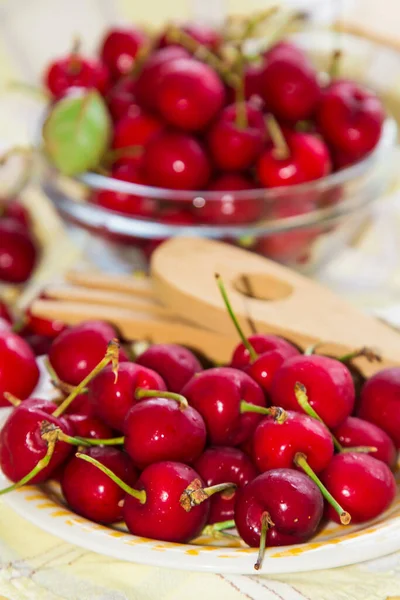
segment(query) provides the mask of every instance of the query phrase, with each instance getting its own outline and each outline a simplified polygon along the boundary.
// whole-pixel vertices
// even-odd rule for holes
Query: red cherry
[[[136,110],[137,105],[135,95],[135,82],[133,78],[126,77],[117,82],[109,91],[106,98],[109,110],[114,121],[117,122],[131,112]]]
[[[49,352],[49,360],[59,379],[64,382],[73,385],[78,385],[96,366],[101,361],[105,354],[107,349],[107,345],[112,339],[117,337],[116,332],[113,327],[102,321],[87,321],[78,326],[71,327],[60,334],[53,342]],[[119,353],[119,357],[120,363],[128,360],[125,352],[122,348]]]
[[[324,356],[313,355],[309,356],[302,355],[287,359],[275,375],[271,387],[271,399],[274,405],[298,412],[303,412],[295,394],[295,386],[297,382],[302,383],[306,388],[310,405],[329,428],[336,428],[351,414],[355,401],[355,394],[353,381],[350,373],[346,366],[337,360]]]
[[[255,97],[261,97],[263,70],[264,72],[264,61],[258,63],[250,64],[246,66],[244,76],[244,81],[245,95],[246,99],[252,99]]]
[[[90,417],[94,417],[94,412],[93,407],[90,401],[87,393],[78,394],[78,395],[66,409],[64,415],[81,415]],[[79,434],[75,434],[84,437],[90,437]],[[110,437],[112,436],[99,436],[101,437]]]
[[[194,463],[194,468],[205,482],[207,486],[212,486],[228,481],[236,484],[239,488],[244,486],[251,481],[257,476],[257,471],[252,462],[246,454],[237,448],[225,447],[211,447],[206,449],[203,453]],[[236,490],[228,490],[210,497],[210,512],[208,520],[209,524],[230,520],[234,518],[234,509],[236,497]]]
[[[25,315],[25,326],[30,333],[52,339],[56,337],[68,327],[62,321],[56,320],[46,319],[33,315],[30,307],[27,308]],[[39,298],[47,298],[45,291],[44,293],[40,294]]]
[[[143,160],[143,167],[146,179],[151,185],[164,188],[187,190],[200,190],[206,187],[210,174],[210,165],[206,154],[200,142],[190,135],[170,132],[164,132],[154,139],[148,144]]]
[[[392,367],[381,371],[372,376],[364,385],[361,391],[360,405],[358,411],[358,416],[378,426],[391,437],[397,448],[400,448],[400,368],[396,367]]]
[[[330,464],[321,475],[321,480],[331,494],[339,501],[343,508],[351,514],[353,523],[362,523],[375,518],[385,511],[395,498],[397,489],[395,479],[388,466],[383,462],[367,454],[354,453],[335,454]],[[338,521],[338,516],[331,506],[326,506],[327,515],[330,519]]]
[[[122,520],[123,516],[122,502],[126,493],[110,478],[93,465],[74,456],[68,463],[61,478],[61,489],[68,504],[74,512],[86,518],[99,523],[110,524]],[[94,447],[86,450],[86,454],[92,457],[111,470],[128,485],[134,485],[137,479],[137,473],[128,456],[116,448],[108,447]]]
[[[299,353],[294,347],[287,350],[276,348],[262,354],[246,367],[245,371],[253,380],[257,382],[266,394],[268,399],[273,379],[275,374],[285,361],[288,358],[299,355]]]
[[[34,333],[24,332],[23,337],[24,340],[29,346],[32,351],[37,357],[47,355],[49,351],[52,344],[54,338],[52,338]]]
[[[285,352],[288,358],[299,354],[299,352],[292,344],[280,337],[270,334],[254,334],[248,337],[248,340],[255,351],[260,356],[266,353],[272,352],[276,350]],[[251,360],[249,352],[241,342],[234,350],[230,366],[236,369],[244,369],[251,364]]]
[[[334,448],[330,432],[322,423],[307,415],[287,410],[285,423],[278,423],[269,417],[264,418],[257,427],[254,433],[252,451],[254,461],[260,472],[281,468],[294,468],[294,456],[299,452],[305,454],[309,465],[317,474],[328,466],[334,453]]]
[[[323,500],[318,488],[314,482],[303,473],[290,469],[275,469],[260,475],[243,488],[238,490],[235,511],[235,523],[240,536],[249,546],[254,547],[259,545],[264,520],[264,527],[268,525],[266,518],[268,514],[270,523],[267,530],[266,541],[267,546],[287,545],[306,541],[314,534],[321,520],[323,512]],[[260,567],[261,557],[256,564],[256,568]]]
[[[191,58],[181,58],[170,61],[164,65],[157,98],[157,108],[168,123],[187,131],[201,131],[214,119],[221,109],[225,100],[224,86],[215,71],[207,65]]]
[[[51,402],[30,398],[14,409],[6,421],[0,433],[0,462],[1,468],[6,477],[12,481],[17,482],[28,474],[47,453],[47,445],[41,436],[41,426],[44,421],[56,426],[68,435],[72,435],[72,428],[64,418],[56,418],[51,415],[58,406]],[[71,445],[61,441],[56,441],[54,452],[49,464],[30,481],[31,484],[42,482],[49,478],[53,471],[69,456],[73,449]]]
[[[109,30],[103,40],[100,52],[101,58],[104,63],[109,69],[114,79],[117,79],[130,73],[133,68],[137,54],[147,41],[147,36],[141,31],[132,27],[120,27]]]
[[[36,264],[38,251],[34,242],[31,236],[24,226],[20,225],[17,221],[9,218],[0,219],[0,280],[9,283],[23,283],[29,278]]]
[[[136,104],[128,114],[121,118],[116,125],[114,132],[113,148],[120,149],[135,146],[139,146],[144,147],[156,136],[163,130],[163,124],[153,116],[145,112]]]
[[[19,222],[21,226],[22,226],[28,229],[31,225],[31,218],[28,210],[22,203],[17,200],[12,200],[6,204],[3,216],[14,220]]]
[[[179,393],[187,382],[197,373],[201,371],[202,367],[200,363],[191,351],[184,347],[176,344],[154,344],[144,352],[137,358],[136,363],[142,365],[155,371],[164,379],[170,391]]]
[[[220,445],[237,446],[246,440],[253,432],[260,419],[260,415],[252,412],[241,412],[241,401],[260,407],[265,407],[265,400],[260,387],[247,375],[241,371],[226,367],[208,369],[198,374],[189,381],[181,392],[187,399],[190,405],[194,407],[202,416],[206,424],[210,443],[214,445]]]
[[[44,76],[44,84],[54,97],[59,98],[63,96],[72,88],[83,88],[87,89],[94,88],[98,90],[102,95],[106,92],[109,82],[109,76],[108,69],[100,62],[94,59],[88,59],[76,53],[72,53],[66,57],[53,62],[49,66]]]
[[[317,112],[317,120],[318,126],[326,141],[334,147],[336,151],[347,156],[344,162],[350,161],[353,156],[355,161],[370,152],[379,141],[385,116],[385,112],[381,101],[374,93],[352,81],[339,80],[334,82],[324,90]]]
[[[5,301],[0,300],[0,318],[6,321],[11,324],[13,323],[13,318],[9,308]]]
[[[18,335],[10,331],[0,330],[0,406],[11,406],[4,396],[4,392],[8,392],[21,399],[25,399],[30,395],[36,386],[39,378],[39,371],[34,354],[26,342]]]
[[[306,120],[312,117],[317,107],[321,94],[316,72],[305,56],[293,51],[282,50],[274,51],[266,55],[264,70],[262,76],[262,96],[271,112],[279,119],[290,121]]]
[[[126,415],[124,426],[125,441],[124,447],[136,466],[142,469],[151,464],[165,460],[174,460],[180,462],[190,463],[197,459],[204,449],[207,433],[204,421],[200,414],[193,407],[182,404],[175,400],[163,398],[154,398],[139,403],[133,406]]]
[[[295,59],[300,63],[304,62],[308,63],[308,59],[305,53],[302,49],[291,42],[284,40],[277,43],[271,48],[263,55],[266,59],[270,60],[273,58],[288,56],[290,56]]]
[[[163,380],[156,372],[139,365],[126,362],[119,365],[117,382],[115,382],[114,373],[109,365],[90,382],[88,396],[96,415],[108,425],[118,431],[123,431],[125,418],[130,408],[138,402],[135,397],[135,393],[137,389],[157,390],[166,391],[166,386]]]
[[[136,81],[135,88],[135,93],[139,103],[146,108],[154,110],[157,106],[157,102],[160,84],[163,74],[164,66],[171,61],[180,58],[188,58],[189,54],[186,50],[178,46],[169,46],[161,49],[153,53],[146,62]]]
[[[227,107],[221,112],[218,119],[214,124],[208,135],[208,141],[212,156],[217,167],[226,171],[237,171],[244,170],[252,166],[262,152],[264,142],[267,136],[264,118],[262,111],[249,103],[245,104],[245,114],[247,118],[247,124],[243,126],[238,125],[238,106],[234,104]]]
[[[208,26],[204,24],[190,23],[179,27],[182,31],[190,36],[201,45],[206,47],[214,52],[218,51],[220,45],[222,41],[222,38],[220,32],[214,28]],[[168,41],[168,33],[161,36],[159,43],[159,48],[172,47],[179,47],[179,43],[175,41]]]
[[[312,134],[295,132],[286,135],[289,152],[287,156],[281,158],[276,148],[270,148],[264,151],[257,164],[257,176],[262,185],[266,187],[274,187],[300,184],[308,181],[312,181],[323,177],[331,172],[331,164],[329,151],[325,143],[318,137]]]
[[[209,504],[204,502],[187,512],[183,508],[180,503],[181,495],[190,484],[196,479],[201,481],[197,473],[190,467],[181,463],[168,461],[151,464],[144,470],[136,484],[136,489],[145,491],[145,502],[143,503],[129,494],[125,496],[123,511],[124,519],[131,533],[138,536],[178,543],[186,543],[200,534],[207,521],[209,509]]]
[[[397,451],[390,437],[379,427],[362,419],[354,417],[348,417],[339,427],[335,429],[333,433],[343,447],[347,448],[361,446],[368,446],[375,447],[378,451],[371,453],[371,456],[386,463],[392,470],[395,466],[397,461]]]
[[[113,430],[96,417],[86,414],[66,414],[65,419],[71,424],[73,431],[73,435],[85,438],[101,439],[101,440],[113,438]],[[71,407],[74,403],[72,401]]]

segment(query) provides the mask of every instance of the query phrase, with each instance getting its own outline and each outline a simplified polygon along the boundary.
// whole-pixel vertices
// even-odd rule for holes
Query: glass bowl
[[[357,235],[365,222],[371,204],[380,197],[388,186],[393,166],[391,160],[397,137],[396,121],[390,115],[385,122],[380,140],[373,152],[360,162],[317,181],[290,187],[236,191],[180,191],[150,187],[121,181],[94,173],[87,173],[75,179],[62,176],[47,164],[42,179],[42,189],[49,196],[90,259],[104,270],[128,272],[135,267],[144,268],[152,251],[161,241],[172,236],[199,236],[218,239],[244,247],[305,272],[311,272],[332,258]],[[340,34],[340,43],[345,56],[341,66],[343,76],[351,77],[375,89],[385,101],[387,92],[381,70],[377,70],[377,60],[382,66],[382,56],[386,51],[397,59],[396,66],[400,72],[400,59],[397,53],[370,41],[349,35]],[[95,205],[87,201],[91,194],[98,190],[110,190],[143,198],[151,205],[156,218],[146,219],[118,213]],[[334,32],[308,32],[294,35],[295,41],[307,49],[320,70],[324,70],[328,64],[338,39]],[[223,202],[223,212],[215,219],[216,205]],[[368,50],[368,68],[364,68]]]

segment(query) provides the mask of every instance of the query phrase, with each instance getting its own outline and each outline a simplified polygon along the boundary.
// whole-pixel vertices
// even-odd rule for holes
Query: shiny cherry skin
[[[262,514],[268,513],[274,525],[267,530],[266,546],[288,545],[305,541],[314,534],[321,520],[323,513],[323,501],[321,493],[315,483],[305,474],[293,469],[274,469],[260,475],[238,491],[235,509],[235,522],[239,534],[246,544],[252,547],[259,547],[262,523]]]
[[[66,414],[65,419],[69,422],[73,429],[75,436],[86,438],[101,439],[111,439],[114,435],[113,430],[100,420],[94,416],[82,413],[80,414],[75,413],[73,414]]]
[[[225,103],[225,94],[224,85],[215,71],[206,64],[191,58],[181,58],[170,61],[164,65],[157,100],[157,106],[158,110],[168,124],[190,132],[203,131],[219,113]]]
[[[58,427],[68,435],[73,435],[72,427],[64,417],[56,418],[51,414],[56,410],[57,405],[49,401],[29,399],[14,409],[4,424],[0,434],[0,463],[2,471],[11,481],[16,482],[28,474],[46,454],[47,444],[41,437],[41,424],[46,421]],[[52,472],[66,460],[73,450],[73,446],[61,441],[57,441],[53,455],[48,466],[41,471],[31,480],[30,484],[43,482],[51,476]]]
[[[66,57],[60,59],[50,64],[44,76],[44,83],[49,92],[56,98],[60,98],[73,88],[97,89],[102,94],[106,93],[109,83],[109,73],[107,67],[99,61],[95,59],[88,59],[76,53],[72,53]]]
[[[189,381],[183,389],[182,393],[191,405],[202,415],[207,427],[209,442],[214,445],[237,446],[244,442],[253,432],[261,418],[260,414],[249,412],[240,413],[240,402],[244,401],[258,406],[265,407],[265,399],[261,389],[248,375],[241,371],[227,367],[209,369],[198,374]]]
[[[126,362],[119,365],[117,382],[115,382],[114,374],[110,365],[101,372],[90,382],[88,396],[94,410],[94,414],[109,426],[118,431],[122,432],[124,427],[124,422],[127,414],[131,407],[140,401],[135,399],[135,393],[138,388],[143,389],[164,391],[167,389],[164,381],[158,373],[147,368],[133,363]]]
[[[400,448],[400,368],[396,367],[391,367],[380,371],[367,380],[362,389],[357,416],[378,426],[390,436],[398,449]]]
[[[0,318],[5,320],[6,321],[11,324],[13,323],[13,318],[10,310],[8,306],[5,301],[0,300]]]
[[[117,79],[128,74],[132,71],[135,61],[136,56],[147,40],[147,36],[141,31],[132,27],[116,27],[108,31],[102,43],[100,54],[102,61],[108,68],[113,78]]]
[[[321,92],[317,78],[317,74],[310,62],[304,56],[300,56],[294,52],[279,52],[275,51],[265,56],[265,64],[262,79],[261,94],[271,112],[279,119],[292,122],[309,119],[314,115],[321,96]]]
[[[159,90],[164,68],[170,61],[180,58],[187,58],[191,55],[183,48],[178,46],[168,46],[153,53],[145,63],[135,83],[135,95],[140,105],[147,109],[156,110]]]
[[[127,147],[138,146],[145,147],[155,137],[162,131],[164,126],[162,122],[152,115],[146,112],[137,105],[133,106],[128,114],[121,118],[115,126],[113,144],[113,149],[122,149]]]
[[[318,107],[317,116],[317,122],[319,129],[327,143],[331,144],[334,149],[347,157],[347,163],[352,156],[356,160],[361,158],[370,152],[377,144],[380,138],[385,117],[385,112],[381,100],[372,92],[355,82],[344,80],[337,80],[325,89]]]
[[[205,502],[193,508],[187,513],[180,504],[180,497],[187,487],[197,478],[202,484],[204,483],[194,469],[182,463],[170,461],[163,461],[149,466],[142,472],[135,486],[136,490],[145,490],[147,500],[143,503],[127,493],[124,500],[123,512],[124,520],[130,532],[140,537],[146,537],[170,542],[185,543],[198,536],[206,524],[209,511],[209,503]]]
[[[337,360],[324,356],[313,355],[309,356],[301,355],[287,359],[275,375],[271,387],[271,400],[274,405],[298,412],[303,412],[296,398],[294,390],[297,382],[302,383],[306,388],[309,402],[328,428],[336,428],[351,414],[355,401],[355,393],[353,381],[350,372],[344,364]]]
[[[255,479],[258,473],[254,465],[248,456],[243,452],[237,448],[225,447],[208,447],[193,464],[194,468],[205,482],[207,487],[227,482],[232,482],[239,488],[244,486],[251,481]],[[236,496],[236,490],[229,490],[212,496],[209,501],[210,505],[210,511],[208,519],[209,524],[230,520],[234,518],[234,511]]]
[[[76,513],[92,521],[104,524],[109,524],[123,520],[123,513],[122,502],[126,494],[114,481],[95,466],[77,457],[72,457],[65,468],[61,477],[61,489],[69,507]],[[124,452],[112,447],[93,447],[84,450],[87,455],[95,459],[107,467],[128,485],[134,486],[137,480],[138,475],[130,459]]]
[[[179,393],[187,382],[197,373],[203,370],[200,363],[193,353],[188,349],[182,346],[175,344],[153,344],[136,359],[136,363],[142,365],[155,371],[163,378],[169,390],[173,392]]]
[[[317,473],[323,470],[329,465],[334,453],[334,448],[330,432],[324,425],[315,419],[304,414],[291,411],[287,411],[287,420],[283,423],[278,423],[268,416],[261,421],[254,432],[252,450],[253,460],[261,473],[272,469],[283,468],[295,468],[294,461],[295,455],[299,452],[305,454],[310,467]]]
[[[247,338],[258,355],[260,356],[266,353],[277,350],[285,352],[288,358],[292,356],[298,356],[300,353],[291,343],[280,337],[270,334],[253,334]],[[230,366],[237,369],[241,369],[245,370],[251,363],[249,352],[241,342],[234,350],[232,357]]]
[[[359,418],[350,416],[337,428],[333,432],[335,436],[342,446],[346,448],[360,446],[369,446],[377,448],[377,452],[370,452],[371,456],[386,463],[392,469],[396,466],[397,458],[397,451],[393,442],[387,433],[384,432],[381,428],[374,424]]]
[[[217,120],[213,125],[207,137],[210,150],[214,162],[217,167],[224,171],[240,171],[245,170],[252,166],[261,154],[267,135],[263,113],[260,109],[247,102],[245,105],[245,110],[247,117],[247,126],[243,127],[239,126],[237,122],[238,105],[234,104],[228,106],[221,111]]]
[[[206,442],[207,433],[204,421],[200,414],[192,406],[181,407],[177,401],[163,398],[153,398],[138,403],[131,408],[127,414],[124,423],[124,431],[125,438],[124,447],[134,463],[141,470],[151,464],[166,460],[170,460],[187,463],[191,463],[198,458],[204,449]]]
[[[284,340],[285,343],[277,347],[273,347],[269,350],[261,354],[251,363],[244,369],[247,374],[259,384],[268,397],[270,392],[273,379],[275,374],[288,357],[297,356],[301,353],[296,348]]]
[[[210,175],[211,168],[204,148],[198,140],[190,135],[182,133],[165,132],[154,138],[148,145],[143,160],[143,168],[145,176],[150,185],[163,188],[183,190],[200,190],[206,188]]]
[[[104,357],[106,353],[108,343],[117,336],[116,332],[113,327],[103,321],[85,321],[77,326],[71,327],[60,334],[53,342],[49,352],[49,360],[53,368],[61,381],[76,386],[91,372]],[[119,361],[123,362],[127,360],[126,352],[121,348],[119,354]]]
[[[12,331],[0,330],[0,406],[11,406],[4,396],[4,392],[8,392],[20,399],[24,400],[32,393],[38,382],[39,378],[39,371],[34,354],[26,341]]]
[[[126,77],[117,82],[109,91],[107,94],[106,99],[109,110],[114,122],[117,122],[131,112],[136,110],[135,81],[133,78]]]
[[[367,454],[361,453],[344,453],[335,455],[329,465],[320,475],[321,480],[330,492],[345,511],[349,512],[352,518],[352,523],[362,523],[375,518],[384,512],[390,505],[395,498],[397,489],[395,479],[387,464]],[[339,521],[338,514],[330,506],[326,506],[326,516],[332,520]]]
[[[308,133],[301,133],[295,132],[286,135],[288,145],[290,154],[287,158],[281,158],[277,156],[275,148],[267,148],[260,157],[257,164],[257,177],[261,184],[266,187],[276,187],[300,184],[322,178],[330,173],[332,168],[330,156],[328,148],[324,141],[315,135]]]
[[[27,229],[15,220],[10,218],[4,218],[0,220],[0,281],[16,284],[26,282],[31,275],[37,262],[38,254],[38,250],[34,241]]]

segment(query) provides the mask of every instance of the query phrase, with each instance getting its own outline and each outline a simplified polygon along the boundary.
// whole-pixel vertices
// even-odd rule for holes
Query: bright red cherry
[[[47,319],[35,316],[32,312],[29,306],[25,314],[25,326],[29,332],[39,336],[43,336],[52,339],[56,337],[68,327],[62,321]],[[40,294],[39,298],[46,298],[46,292]]]
[[[0,280],[9,283],[23,283],[30,277],[36,264],[37,260],[38,251],[35,243],[27,229],[15,220],[8,218],[4,218],[0,220]]]
[[[137,358],[136,363],[142,365],[155,371],[162,377],[167,384],[168,390],[179,393],[187,382],[197,373],[203,370],[200,363],[190,350],[182,346],[175,344],[154,344],[147,349]]]
[[[333,431],[335,436],[344,448],[363,446],[375,447],[378,450],[375,452],[371,452],[371,456],[386,463],[392,469],[396,466],[397,458],[397,452],[392,440],[381,428],[372,423],[356,417],[348,417],[340,426]]]
[[[355,401],[355,393],[353,381],[350,372],[344,364],[337,360],[324,356],[313,355],[309,356],[302,355],[287,359],[275,374],[270,391],[273,404],[288,410],[293,410],[297,412],[303,412],[295,394],[295,386],[298,381],[305,386],[310,404],[328,428],[336,428],[351,414]]]
[[[162,131],[163,125],[159,120],[152,115],[143,111],[139,106],[135,105],[128,114],[121,118],[116,125],[114,132],[113,148],[117,149],[128,148],[136,146],[142,147],[146,146],[150,141]]]
[[[243,411],[243,402],[260,407],[265,407],[265,400],[261,388],[247,375],[241,371],[226,367],[208,369],[198,374],[189,381],[181,392],[187,399],[190,405],[197,409],[205,421],[207,428],[210,443],[214,445],[222,445],[237,446],[246,440],[252,434],[261,417],[257,413]]]
[[[244,123],[240,122],[239,116],[243,117],[239,112],[239,108],[237,104],[230,105],[222,111],[208,134],[208,142],[215,165],[220,169],[226,171],[240,171],[251,167],[261,154],[267,135],[263,112],[248,102],[244,105]]]
[[[299,351],[289,342],[282,338],[271,334],[254,334],[248,337],[248,340],[255,351],[259,356],[276,350],[285,352],[287,357],[299,355]],[[251,363],[251,358],[248,350],[241,342],[234,350],[230,366],[236,369],[245,370]]]
[[[117,82],[110,90],[107,95],[106,98],[109,110],[114,121],[117,122],[132,111],[135,111],[137,107],[135,93],[135,80],[131,78],[127,77]]]
[[[67,416],[71,415],[82,415],[90,417],[94,417],[94,412],[93,407],[89,399],[88,395],[89,394],[85,392],[78,395],[66,409],[64,414]],[[81,435],[81,437],[90,437],[88,436],[82,436],[80,433],[75,435]],[[110,437],[112,436],[100,436],[98,437]]]
[[[372,92],[355,82],[343,80],[333,81],[329,87],[325,89],[318,107],[317,116],[318,127],[325,139],[337,152],[347,156],[345,162],[349,161],[352,156],[354,161],[364,156],[372,150],[379,141],[385,116],[385,112],[381,100]]]
[[[74,385],[78,385],[97,365],[104,357],[106,353],[108,343],[113,339],[117,337],[116,332],[113,327],[102,321],[87,321],[78,326],[71,327],[60,334],[53,342],[49,352],[49,360],[53,368],[61,381]],[[128,359],[125,352],[122,348],[119,353],[119,357],[120,363]]]
[[[265,417],[259,424],[254,433],[252,451],[253,460],[260,472],[281,468],[294,468],[294,456],[299,452],[304,454],[310,467],[317,473],[328,467],[334,452],[334,448],[330,432],[322,423],[307,415],[287,410],[285,423],[278,423],[269,417]]]
[[[400,448],[400,368],[396,367],[392,367],[383,370],[377,373],[368,380],[364,385],[361,391],[361,397],[357,416],[373,423],[378,426],[391,437],[397,448]]]
[[[118,372],[118,378],[116,382],[112,369],[109,365],[90,382],[88,395],[95,414],[109,426],[118,431],[123,431],[125,418],[130,408],[139,401],[135,398],[135,393],[137,389],[157,390],[166,391],[166,386],[162,378],[156,372],[139,365],[132,363],[126,362],[119,365]]]
[[[362,523],[375,518],[384,512],[395,498],[397,489],[394,477],[388,466],[383,462],[367,454],[362,453],[345,453],[335,455],[330,464],[321,474],[322,482],[343,508],[351,514],[353,523]],[[338,521],[338,516],[331,506],[327,506],[327,515],[330,519]]]
[[[200,190],[206,188],[210,175],[210,165],[204,149],[199,141],[190,135],[170,132],[165,132],[156,137],[148,145],[143,160],[143,168],[147,181],[154,186],[164,188],[186,190]]]
[[[147,41],[147,36],[141,31],[132,27],[117,27],[108,31],[108,32],[103,40],[100,52],[101,58],[105,65],[109,68],[110,72],[114,79],[118,79],[123,76],[128,74],[132,71],[136,57],[140,49],[144,46]]]
[[[239,488],[245,486],[257,476],[257,471],[254,465],[248,456],[243,452],[237,448],[225,447],[208,447],[193,464],[194,468],[205,482],[207,486],[212,486],[223,483],[228,481],[233,483]],[[230,520],[234,518],[234,511],[236,496],[236,490],[232,489],[213,496],[209,499],[210,507],[210,512],[208,520],[209,524]]]
[[[86,518],[99,523],[109,524],[123,520],[123,513],[122,502],[125,496],[125,492],[115,482],[93,465],[74,456],[66,465],[61,478],[61,489],[68,504],[74,512]],[[111,470],[128,485],[135,485],[137,478],[137,473],[128,456],[121,451],[111,447],[93,447],[85,450],[86,455],[92,457]]]
[[[38,382],[39,378],[39,370],[36,361],[35,356],[25,340],[13,332],[4,330],[0,330],[0,406],[10,406],[8,401],[4,398],[4,392],[8,392],[20,399],[25,399],[32,393]]]
[[[157,100],[157,106],[160,113],[168,123],[186,131],[201,131],[214,119],[221,109],[225,100],[225,93],[223,84],[219,77],[213,69],[204,63],[190,58],[183,58],[170,61],[164,65]]]
[[[85,438],[101,439],[103,440],[112,438],[114,434],[112,429],[109,427],[99,419],[93,416],[86,414],[78,414],[66,414],[65,418],[71,425],[74,433],[73,435]]]
[[[58,98],[63,97],[71,88],[96,88],[102,95],[106,92],[109,82],[109,75],[107,67],[97,60],[86,58],[77,53],[72,53],[66,57],[58,60],[50,64],[44,76],[44,81],[45,85],[52,95]]]

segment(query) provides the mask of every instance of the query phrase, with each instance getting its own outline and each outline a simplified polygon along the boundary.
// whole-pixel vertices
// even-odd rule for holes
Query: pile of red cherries
[[[104,98],[113,121],[111,147],[101,168],[113,177],[122,181],[175,190],[205,190],[222,193],[213,201],[194,197],[186,202],[167,202],[143,196],[109,190],[95,190],[88,199],[94,204],[124,214],[147,219],[152,218],[169,225],[242,225],[309,212],[320,205],[340,201],[340,193],[309,195],[269,207],[257,189],[282,187],[313,181],[361,160],[373,150],[379,141],[385,116],[381,101],[374,93],[355,82],[317,72],[303,51],[291,42],[281,41],[248,58],[243,50],[243,40],[227,40],[224,31],[189,23],[183,26],[172,25],[151,36],[136,27],[114,28],[104,36],[98,58],[88,59],[77,51],[51,63],[44,76],[44,83],[55,102],[76,88],[97,89]],[[286,258],[285,245],[266,238],[257,245],[256,251],[281,258]],[[146,253],[150,253],[156,244],[144,242]],[[242,192],[239,199],[226,192]],[[249,36],[249,22],[243,22]],[[242,194],[247,190],[252,191],[248,198]],[[295,245],[291,235],[286,241]],[[309,238],[298,243],[304,247]]]
[[[57,333],[57,324],[53,325],[53,339],[45,362],[56,392],[54,401],[33,394],[39,378],[38,364],[28,343],[3,322],[0,332],[0,406],[14,406],[0,432],[0,466],[13,485],[1,491],[0,495],[28,483],[40,484],[52,479],[59,480],[66,504],[77,514],[104,525],[124,521],[132,535],[185,544],[203,533],[222,537],[235,527],[242,541],[253,547],[261,547],[256,567],[260,567],[265,546],[300,544],[313,536],[327,518],[344,524],[365,522],[382,515],[397,495],[394,474],[400,442],[400,368],[383,369],[366,382],[351,361],[360,355],[376,361],[380,357],[365,348],[339,359],[316,354],[313,347],[304,353],[285,339],[269,334],[255,334],[246,338],[239,329],[243,341],[234,349],[229,366],[205,368],[192,351],[175,344],[150,345],[133,361],[110,324],[91,320]],[[230,308],[222,281],[217,278],[221,293]],[[51,320],[40,324],[51,332]]]

